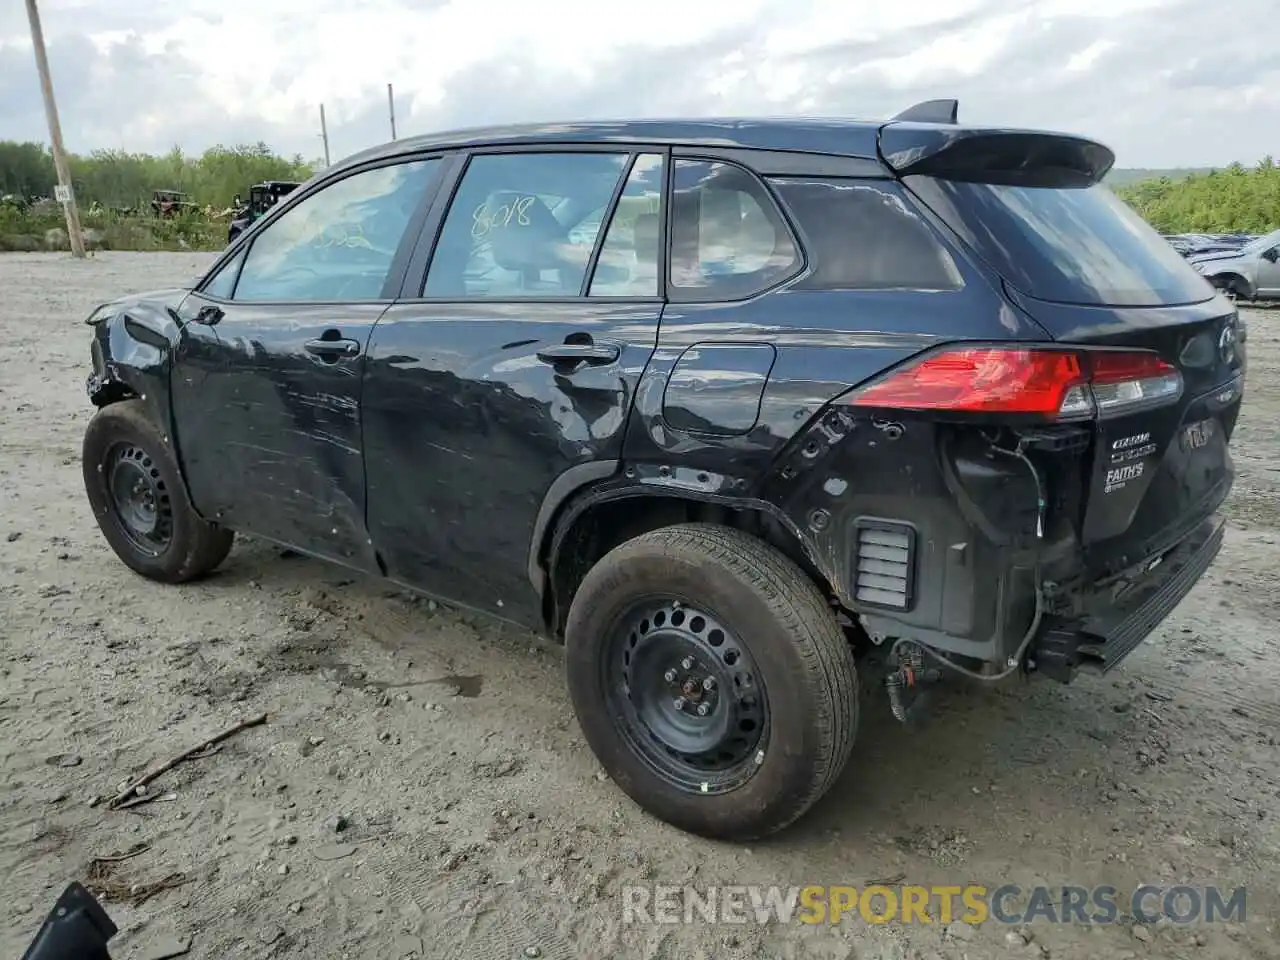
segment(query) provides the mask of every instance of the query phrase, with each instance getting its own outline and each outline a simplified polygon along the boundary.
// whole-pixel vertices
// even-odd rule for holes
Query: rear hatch
[[[1155,352],[1164,363],[1165,376],[1149,397],[1133,381],[1092,387],[1098,400],[1080,533],[1092,574],[1115,573],[1168,549],[1222,503],[1234,475],[1228,447],[1243,393],[1243,336],[1233,305],[1215,291],[1162,237],[1100,182],[1114,159],[1107,148],[1079,137],[1014,131],[982,131],[936,125],[890,124],[881,130],[881,153],[915,195],[1001,278],[1008,298],[1042,327],[1053,341],[1098,350]]]

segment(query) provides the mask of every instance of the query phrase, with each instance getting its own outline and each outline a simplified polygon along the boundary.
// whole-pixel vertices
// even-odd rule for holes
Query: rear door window
[[[422,293],[426,297],[507,299],[529,297],[579,297],[604,219],[630,158],[630,153],[571,152],[553,153],[524,152],[474,156],[470,161],[448,211],[430,263]]]
[[[1048,301],[1089,305],[1132,306],[1175,305],[1209,300],[1212,289],[1154,229],[1104,185],[1058,187],[1024,186],[909,175],[905,183],[1013,287],[1031,297]]]
[[[798,273],[803,261],[791,234],[764,185],[745,169],[728,163],[693,159],[675,161],[673,173],[670,285],[673,299],[687,301],[744,300]]]
[[[660,264],[662,243],[661,222],[664,168],[664,157],[660,154],[642,154],[637,156],[613,214],[603,242],[588,294],[594,297],[655,297],[659,295]]]

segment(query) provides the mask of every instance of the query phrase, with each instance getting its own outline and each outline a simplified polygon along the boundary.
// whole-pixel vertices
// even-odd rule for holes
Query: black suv
[[[886,122],[819,120],[655,120],[507,127],[398,140],[323,171],[249,228],[192,287],[126,297],[96,309],[84,480],[103,533],[125,564],[156,581],[183,582],[217,567],[242,531],[564,639],[570,695],[586,738],[614,781],[653,814],[699,835],[748,839],[791,824],[833,784],[849,756],[860,709],[856,665],[871,652],[899,717],[940,673],[991,681],[1028,671],[1066,682],[1082,667],[1110,670],[1172,610],[1214,559],[1224,534],[1217,512],[1233,481],[1228,442],[1242,404],[1245,336],[1232,306],[1100,182],[1114,160],[1108,148],[1077,136],[957,125],[954,101],[933,101]]]

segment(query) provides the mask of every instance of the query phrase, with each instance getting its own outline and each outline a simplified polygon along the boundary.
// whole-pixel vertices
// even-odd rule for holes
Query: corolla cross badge
[[[1218,339],[1218,347],[1221,360],[1225,365],[1233,362],[1236,356],[1236,332],[1234,324],[1228,322],[1223,326]]]

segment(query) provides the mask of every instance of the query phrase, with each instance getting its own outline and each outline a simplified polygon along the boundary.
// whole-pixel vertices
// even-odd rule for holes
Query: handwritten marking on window
[[[533,194],[517,198],[509,203],[503,203],[490,211],[488,199],[475,209],[472,216],[473,222],[471,232],[473,239],[479,240],[484,238],[494,229],[504,229],[514,224],[521,227],[531,225],[531,220],[527,212],[537,198]]]

